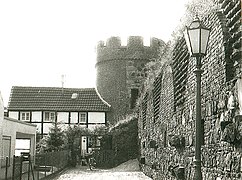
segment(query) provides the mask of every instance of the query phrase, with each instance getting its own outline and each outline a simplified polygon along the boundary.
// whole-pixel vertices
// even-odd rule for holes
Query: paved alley
[[[126,162],[115,168],[109,169],[108,170],[98,169],[91,171],[89,170],[88,166],[78,166],[75,168],[69,169],[65,171],[56,177],[51,179],[58,180],[77,180],[81,179],[88,180],[150,180],[152,179],[144,175],[144,173],[140,172],[137,160],[131,160]]]

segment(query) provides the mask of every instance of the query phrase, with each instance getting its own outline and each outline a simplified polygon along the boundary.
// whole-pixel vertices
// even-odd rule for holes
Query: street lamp
[[[204,26],[197,16],[196,19],[191,23],[189,27],[186,27],[186,29],[184,33],[187,46],[191,57],[196,57],[196,68],[194,72],[196,75],[197,84],[196,91],[196,129],[195,150],[195,174],[194,179],[197,180],[202,180],[201,165],[201,146],[202,134],[201,113],[201,75],[203,71],[201,68],[202,64],[201,61],[201,57],[205,56],[206,54],[207,47],[210,33],[210,29]]]

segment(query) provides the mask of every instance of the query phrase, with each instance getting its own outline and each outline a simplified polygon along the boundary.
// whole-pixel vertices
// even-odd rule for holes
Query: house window
[[[51,122],[55,121],[55,112],[44,112],[44,121],[51,121]]]
[[[1,167],[7,166],[6,165],[6,160],[5,162],[6,157],[9,157],[10,158],[11,148],[11,137],[9,136],[3,136],[2,141],[3,139],[2,143],[3,147],[2,145],[2,152],[1,156],[3,159],[1,162]],[[8,165],[10,161],[10,160],[9,158],[9,160]]]
[[[25,121],[30,121],[30,112],[21,112],[20,115],[20,120]]]
[[[90,148],[94,148],[96,144],[95,139],[97,137],[88,137],[88,147]]]
[[[101,146],[101,138],[103,137],[99,136],[89,136],[88,139],[88,147],[91,148],[96,148]]]
[[[29,153],[30,153],[30,139],[16,139],[15,152],[15,156],[20,156],[22,152]]]
[[[80,113],[79,116],[79,123],[86,123],[87,117],[86,113]]]

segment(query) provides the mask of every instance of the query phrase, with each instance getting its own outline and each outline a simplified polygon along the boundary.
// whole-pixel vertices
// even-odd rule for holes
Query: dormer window
[[[77,99],[78,95],[78,93],[73,93],[71,97],[71,99]]]

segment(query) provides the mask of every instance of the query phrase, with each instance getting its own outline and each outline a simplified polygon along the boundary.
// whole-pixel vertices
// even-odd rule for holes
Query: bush
[[[138,157],[138,121],[136,117],[133,117],[120,122],[114,126],[110,128],[109,133],[104,136],[102,140],[101,149],[106,149],[112,148],[113,151],[114,149],[114,157],[115,165],[118,165],[128,160],[133,159]],[[111,140],[112,144],[110,146],[110,142]]]
[[[48,134],[48,135],[38,141],[36,149],[37,153],[50,152],[55,151],[59,151],[64,149],[66,143],[65,142],[65,133],[62,129],[60,124],[53,123]]]

